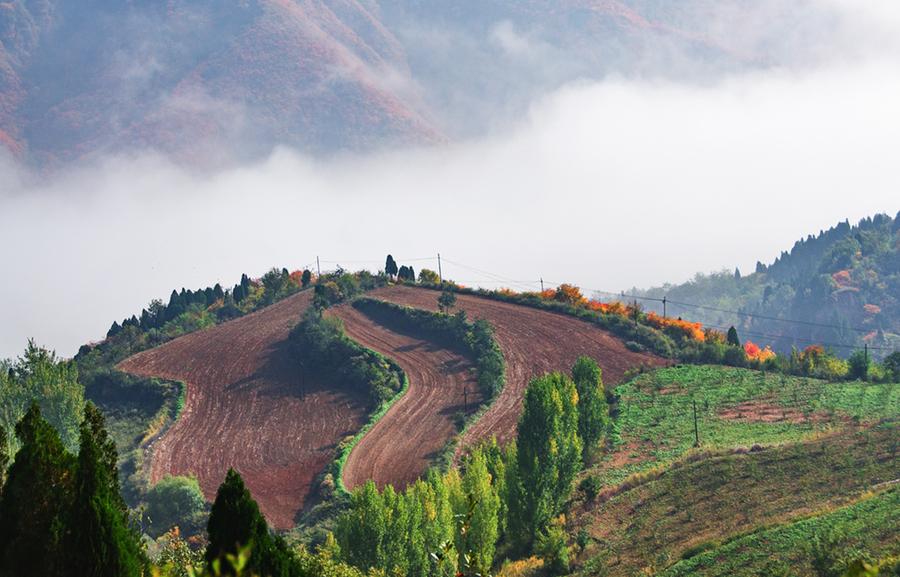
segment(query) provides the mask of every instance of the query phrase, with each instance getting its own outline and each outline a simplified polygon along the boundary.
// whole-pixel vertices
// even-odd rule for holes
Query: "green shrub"
[[[538,555],[544,562],[544,566],[551,575],[563,575],[569,572],[569,553],[566,541],[566,535],[563,529],[557,526],[551,526],[545,531],[540,533],[537,538],[535,549]]]
[[[149,489],[145,497],[147,506],[146,513],[149,519],[148,532],[152,537],[157,537],[166,533],[173,527],[178,526],[186,535],[200,534],[204,528],[206,513],[206,503],[196,478],[184,476],[167,476]]]

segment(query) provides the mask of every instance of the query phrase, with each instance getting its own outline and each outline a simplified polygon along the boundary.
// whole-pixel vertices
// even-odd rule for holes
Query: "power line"
[[[695,308],[737,315],[747,317],[809,326],[825,328],[832,328],[840,330],[849,330],[865,334],[871,332],[871,330],[854,327],[842,327],[837,325],[833,325],[793,319],[788,319],[738,311],[733,311],[704,305],[668,300],[668,303],[686,307]]]
[[[812,344],[816,344],[829,347],[835,347],[851,349],[858,349],[860,345],[855,345],[840,343],[824,342],[819,340],[809,339],[801,337],[796,337],[788,335],[775,335],[741,330],[740,333],[746,336],[759,338],[782,339],[789,339],[795,341],[800,341]],[[868,346],[869,350],[894,350],[886,347],[878,347]],[[706,325],[707,327],[722,330],[728,330],[727,328],[715,325]]]

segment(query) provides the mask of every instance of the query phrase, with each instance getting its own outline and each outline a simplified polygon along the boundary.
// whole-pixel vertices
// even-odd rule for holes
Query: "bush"
[[[594,474],[583,479],[579,484],[579,488],[585,495],[586,500],[593,501],[596,497],[603,485],[601,479]]]
[[[565,532],[561,527],[555,526],[551,526],[546,531],[539,533],[536,543],[536,551],[538,555],[544,562],[544,566],[551,575],[563,575],[569,572],[569,555]]]
[[[201,534],[205,526],[206,510],[206,503],[196,478],[184,476],[167,476],[150,488],[146,495],[147,508],[146,513],[149,519],[149,528],[148,532],[152,537],[157,537],[166,533],[173,527],[177,526],[187,535]]]

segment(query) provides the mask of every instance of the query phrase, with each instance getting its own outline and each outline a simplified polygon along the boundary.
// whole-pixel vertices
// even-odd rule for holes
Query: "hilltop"
[[[776,351],[787,352],[793,346],[804,348],[812,343],[835,347],[835,353],[844,356],[868,343],[876,357],[881,357],[900,346],[900,212],[895,218],[882,214],[867,218],[854,225],[846,221],[818,234],[797,241],[790,251],[785,251],[770,264],[759,263],[751,274],[743,274],[738,270],[709,274],[698,274],[689,282],[679,285],[668,285],[635,292],[638,296],[669,299],[668,312],[706,325],[726,329],[733,324],[742,335],[762,343],[771,344]],[[801,322],[784,322],[776,319],[787,319]],[[679,302],[698,306],[681,306]]]

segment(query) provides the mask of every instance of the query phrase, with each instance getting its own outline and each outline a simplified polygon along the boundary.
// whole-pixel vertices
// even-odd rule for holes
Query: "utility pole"
[[[320,265],[319,256],[316,257],[317,267],[317,277],[319,277],[321,276],[321,272]]]
[[[693,414],[694,428],[695,440],[694,447],[700,447],[698,424],[697,413],[696,400],[692,400]]]
[[[438,253],[437,256],[439,272],[439,277],[441,286],[443,286],[442,270],[440,253]]]
[[[468,411],[467,395],[468,391],[467,392],[467,387],[464,386],[463,392],[464,400],[464,413],[467,413]]]
[[[667,311],[666,307],[667,303],[667,298],[665,295],[662,300],[663,308],[663,317],[667,319]]]
[[[544,288],[544,282],[542,277],[540,279],[541,291],[543,294]]]

